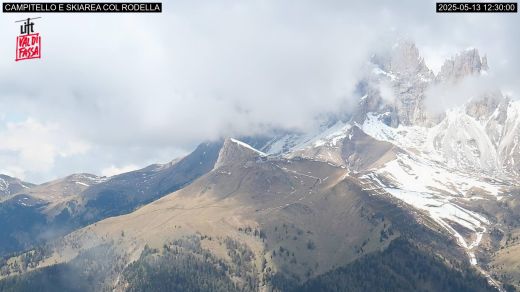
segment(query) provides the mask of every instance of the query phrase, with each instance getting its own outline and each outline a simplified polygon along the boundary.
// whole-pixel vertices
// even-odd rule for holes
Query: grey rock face
[[[439,123],[445,116],[429,112],[424,106],[425,94],[428,87],[436,83],[455,83],[467,76],[479,74],[488,68],[486,56],[481,58],[477,49],[471,49],[463,51],[445,62],[437,76],[428,68],[414,43],[407,41],[402,41],[394,46],[390,52],[381,56],[374,56],[371,61],[377,66],[372,75],[366,79],[365,92],[366,98],[363,99],[354,115],[354,121],[358,122],[363,120],[367,112],[373,112],[385,115],[387,119],[386,124],[395,127],[399,125],[414,125],[430,127]],[[380,89],[382,83],[390,84],[394,96],[393,100],[382,99]],[[470,110],[474,116],[484,114],[488,117],[491,113],[480,112],[484,110],[483,104],[475,104]],[[497,104],[485,104],[488,109],[494,109]],[[500,92],[483,93],[483,94],[500,96]]]
[[[446,61],[441,68],[441,70],[437,77],[437,81],[448,82],[454,82],[458,81],[466,76],[477,74],[480,74],[482,70],[487,70],[488,67],[487,62],[487,58],[481,58],[477,49],[470,49],[460,53],[453,58]]]
[[[351,115],[350,123],[354,125],[363,125],[370,113],[388,126],[396,128],[400,126],[417,126],[424,127],[424,131],[432,134],[433,151],[445,158],[453,166],[492,173],[520,173],[520,102],[512,102],[497,89],[477,93],[472,100],[466,103],[465,108],[447,109],[449,113],[432,113],[425,104],[426,93],[433,86],[439,85],[448,88],[468,76],[476,76],[488,69],[487,58],[481,57],[477,49],[466,50],[447,60],[437,76],[427,67],[417,48],[413,43],[404,41],[397,44],[389,51],[372,57],[371,62],[364,77],[358,84],[356,91],[361,98]],[[288,137],[288,143],[295,140]],[[283,148],[281,153],[290,151]],[[315,151],[316,155],[321,155],[319,151]]]
[[[432,72],[426,65],[423,58],[420,56],[419,51],[413,42],[404,41],[397,44],[397,45],[393,50],[391,55],[390,70],[392,72],[399,76],[403,77],[405,76],[411,78],[419,77],[419,79],[430,79],[434,77]]]
[[[388,106],[385,108],[385,105],[379,93],[379,89],[371,84],[370,81],[364,81],[362,87],[363,85],[363,91],[364,97],[358,102],[357,108],[354,112],[352,117],[352,121],[362,125],[366,117],[367,113],[371,112],[392,111],[392,107]],[[397,126],[396,124],[391,126]],[[396,118],[394,120],[398,121]],[[392,122],[388,121],[390,123]]]
[[[434,74],[426,65],[417,48],[414,43],[407,41],[402,41],[395,45],[389,54],[382,56],[375,56],[372,60],[377,67],[374,73],[376,77],[369,77],[368,81],[371,85],[366,87],[370,89],[366,93],[367,97],[360,106],[360,111],[365,113],[371,111],[383,114],[387,117],[386,124],[396,127],[400,124],[407,125],[432,125],[431,119],[428,115],[423,106],[425,95],[425,91],[428,86],[434,79]],[[390,85],[394,98],[393,100],[381,100],[381,94],[379,85],[384,82]],[[379,107],[374,111],[374,106]]]
[[[481,98],[475,99],[469,102],[466,106],[466,113],[470,116],[480,121],[488,120],[495,111],[500,104],[503,103],[504,99],[500,91],[491,92],[483,95]],[[503,115],[500,119],[503,124],[505,118]]]

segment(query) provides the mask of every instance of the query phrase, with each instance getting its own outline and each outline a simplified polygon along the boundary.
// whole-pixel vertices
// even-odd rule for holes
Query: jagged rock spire
[[[445,62],[441,68],[441,70],[437,77],[437,80],[442,81],[448,81],[455,82],[467,76],[478,74],[480,74],[482,70],[487,70],[488,68],[487,61],[486,57],[481,58],[478,49],[473,48],[464,51],[458,54],[454,57],[445,61]]]

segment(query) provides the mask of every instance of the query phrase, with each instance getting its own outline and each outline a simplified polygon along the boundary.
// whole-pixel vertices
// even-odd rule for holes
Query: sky
[[[517,82],[520,68],[520,19],[518,14],[436,14],[433,1],[401,0],[348,1],[272,0],[164,1],[163,14],[52,14],[30,15],[0,14],[0,172],[38,183],[75,173],[86,172],[107,176],[142,167],[152,163],[164,163],[190,152],[199,143],[221,137],[271,133],[272,129],[303,130],[311,128],[322,114],[349,106],[360,70],[373,52],[403,38],[414,40],[428,66],[436,73],[445,59],[469,47],[474,47],[487,56],[492,78],[504,91],[513,96],[520,94]],[[42,60],[14,62],[15,39],[19,32],[18,19],[39,16],[34,29],[42,35]]]

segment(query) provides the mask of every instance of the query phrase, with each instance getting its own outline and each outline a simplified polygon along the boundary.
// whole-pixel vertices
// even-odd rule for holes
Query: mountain
[[[454,57],[445,61],[446,62],[442,65],[440,73],[436,77],[436,79],[442,82],[451,81],[449,82],[454,82],[458,81],[467,76],[472,75],[477,75],[484,71],[488,70],[487,60],[486,56],[481,58],[478,50],[474,48],[470,48],[460,53]]]
[[[70,230],[70,226],[68,210],[72,203],[80,199],[80,193],[92,184],[98,183],[104,179],[88,174],[77,174],[40,185],[25,185],[0,203],[0,222],[4,222],[9,223],[0,226],[0,254],[4,255],[8,253],[17,252],[30,247],[39,242],[41,242],[62,234]]]
[[[0,174],[0,201],[3,200],[11,195],[19,192],[25,189],[31,188],[32,187],[36,185],[30,183],[24,182],[16,178],[15,178],[5,175]]]
[[[33,217],[58,218],[70,223],[67,230],[46,239],[19,247],[0,264],[0,289],[5,290],[39,290],[189,291],[513,291],[520,288],[520,162],[520,103],[496,89],[481,92],[462,105],[439,112],[428,107],[428,90],[434,86],[458,84],[468,78],[479,78],[491,69],[476,49],[465,50],[446,61],[438,75],[430,71],[413,42],[403,41],[371,58],[356,89],[359,99],[356,107],[334,115],[307,132],[276,131],[272,137],[249,137],[202,144],[188,156],[165,165],[158,165],[108,178],[92,177],[90,182],[69,178],[28,189],[0,205],[4,209],[18,197],[30,202],[33,209]],[[10,230],[28,230],[36,225],[29,225]],[[6,213],[5,220],[11,220],[14,213]]]
[[[105,182],[108,178],[85,173],[80,174],[75,174],[30,188],[18,193],[17,195],[24,194],[22,195],[46,202],[45,214],[52,217],[57,215],[64,210],[73,202],[81,200],[81,193],[92,186]]]
[[[191,153],[185,157],[171,163],[163,165],[152,165],[143,169],[118,175],[113,177],[102,183],[91,187],[85,190],[82,194],[84,201],[81,205],[81,209],[76,216],[82,224],[94,222],[106,217],[118,215],[130,212],[140,205],[145,204],[183,187],[190,183],[197,178],[211,170],[217,162],[218,154],[223,142],[215,142],[211,143],[202,143]]]
[[[104,280],[115,288],[127,286],[137,280],[129,276],[135,268],[130,263],[150,253],[165,257],[171,249],[184,257],[203,255],[211,263],[225,267],[231,276],[241,283],[239,289],[254,290],[266,287],[277,289],[291,287],[295,289],[306,280],[362,258],[367,254],[383,250],[396,238],[415,238],[414,243],[425,248],[431,242],[449,242],[448,234],[434,233],[414,223],[413,214],[396,203],[377,196],[371,196],[363,188],[363,179],[356,175],[352,176],[347,169],[308,159],[267,160],[264,155],[242,142],[228,138],[220,151],[217,167],[188,186],[126,215],[106,219],[67,235],[62,241],[51,247],[51,256],[38,263],[38,267],[42,268],[57,262],[66,263],[69,259],[81,257],[83,250],[109,244],[115,240],[117,247],[125,252],[127,256],[116,256],[117,260],[112,268],[107,268],[106,274],[115,276]],[[464,251],[446,249],[440,253],[462,255]]]
[[[90,174],[76,174],[40,185],[22,188],[18,193],[13,193],[9,198],[0,203],[0,222],[13,222],[0,228],[0,255],[21,251],[47,241],[52,240],[73,230],[108,217],[131,212],[140,205],[149,202],[182,187],[213,168],[217,158],[221,142],[200,144],[191,154],[170,163],[152,165],[142,169],[111,177],[100,177]]]

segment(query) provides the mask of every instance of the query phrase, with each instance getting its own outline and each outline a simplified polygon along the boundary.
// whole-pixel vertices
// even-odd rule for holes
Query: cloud
[[[165,162],[191,150],[197,143],[227,135],[236,136],[269,132],[275,129],[303,130],[312,127],[315,120],[327,112],[348,111],[361,67],[373,51],[390,44],[402,36],[415,40],[429,63],[439,63],[441,59],[468,46],[478,47],[487,54],[492,71],[499,72],[504,87],[517,94],[518,59],[519,41],[513,36],[518,34],[518,18],[505,15],[443,15],[435,13],[433,1],[392,1],[376,0],[369,3],[357,1],[246,1],[223,0],[219,1],[177,1],[165,3],[163,15],[104,15],[84,14],[78,15],[50,14],[37,21],[36,28],[42,35],[43,58],[37,61],[15,62],[8,53],[0,57],[0,116],[5,116],[3,123],[31,118],[45,124],[58,124],[62,133],[91,146],[87,154],[60,155],[60,141],[50,142],[48,151],[59,154],[42,165],[38,175],[31,171],[27,178],[43,180],[72,172],[92,171],[99,174],[108,165],[143,165],[154,162]],[[21,16],[4,14],[0,20],[0,52],[13,52],[13,43],[19,28],[14,22]],[[13,153],[11,164],[27,170],[29,166],[21,155]]]
[[[120,167],[117,167],[113,165],[110,166],[101,170],[101,175],[104,176],[110,177],[115,175],[132,171],[139,169],[140,168],[136,165],[128,165]]]
[[[4,128],[0,130],[0,164],[3,168],[1,171],[6,174],[24,178],[31,173],[45,172],[51,170],[57,157],[61,157],[65,158],[70,156],[84,154],[89,150],[90,146],[76,137],[68,136],[58,125],[49,123],[41,123],[30,118],[21,122],[8,122]]]
[[[381,96],[383,100],[388,103],[392,103],[396,100],[395,91],[391,86],[390,82],[386,81],[382,81],[378,84],[379,86],[379,91]]]
[[[426,91],[425,105],[428,110],[435,114],[439,114],[443,113],[448,109],[464,106],[469,100],[477,100],[486,95],[493,94],[497,92],[499,88],[497,86],[498,83],[493,75],[474,75],[472,76],[468,76],[456,83],[450,82],[444,82],[430,86]]]

